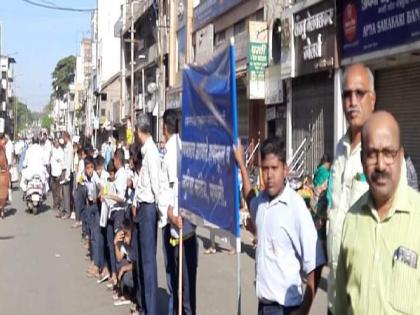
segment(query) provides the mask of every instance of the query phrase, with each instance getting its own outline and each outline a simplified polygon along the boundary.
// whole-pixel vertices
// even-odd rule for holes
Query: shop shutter
[[[292,141],[293,153],[297,150],[304,139],[306,138],[305,155],[305,174],[313,174],[322,156],[326,153],[333,158],[334,146],[333,140],[334,128],[334,84],[333,77],[327,72],[311,75],[292,80]]]
[[[377,97],[376,106],[377,110],[386,110],[392,113],[396,118],[400,125],[401,130],[402,144],[405,148],[406,152],[410,156],[417,171],[420,175],[420,138],[419,134],[420,122],[420,63],[406,66],[399,66],[394,68],[379,70],[375,72],[375,82]]]

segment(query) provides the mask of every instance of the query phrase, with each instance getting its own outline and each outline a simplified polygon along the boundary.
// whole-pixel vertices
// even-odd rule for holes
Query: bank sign
[[[347,0],[342,2],[340,9],[341,13],[341,23],[342,58],[347,58],[389,48],[411,43],[420,39],[420,0]]]
[[[300,11],[294,15],[294,24],[293,31],[295,55],[295,65],[296,75],[299,76],[325,70],[325,69],[333,67],[334,63],[335,41],[336,26],[335,19],[335,3],[331,0],[326,0]]]

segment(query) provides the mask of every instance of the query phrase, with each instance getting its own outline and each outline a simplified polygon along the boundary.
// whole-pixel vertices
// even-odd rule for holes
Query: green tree
[[[31,125],[34,119],[34,115],[33,114],[25,103],[23,103],[18,100],[17,101],[17,131],[18,133],[26,128]]]
[[[52,96],[58,99],[62,99],[65,94],[69,92],[69,86],[74,80],[76,68],[76,57],[72,55],[62,59],[58,61],[52,74],[52,78],[53,80],[52,85],[53,91]]]
[[[51,117],[47,115],[43,115],[45,116],[42,116],[41,121],[41,127],[47,129],[48,129],[49,132],[51,128],[51,127],[54,122],[54,119]]]

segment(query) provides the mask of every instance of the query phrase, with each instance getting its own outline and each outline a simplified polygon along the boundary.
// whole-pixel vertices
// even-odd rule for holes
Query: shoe
[[[127,300],[123,297],[121,297],[121,298],[117,300],[114,302],[114,306],[130,305],[131,303],[131,301],[129,300]]]
[[[111,274],[106,274],[108,275],[100,276],[101,277],[97,280],[97,284],[100,284],[104,282],[109,279],[110,275]]]

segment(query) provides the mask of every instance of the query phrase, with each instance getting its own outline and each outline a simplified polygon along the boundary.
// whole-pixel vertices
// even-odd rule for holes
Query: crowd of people
[[[420,198],[416,174],[410,159],[405,154],[398,122],[389,112],[375,111],[376,97],[372,72],[364,64],[348,66],[343,75],[343,108],[348,124],[348,130],[338,144],[334,161],[325,155],[311,181],[311,197],[306,201],[289,184],[284,141],[276,137],[266,139],[260,147],[263,190],[253,188],[244,158],[244,148],[239,144],[232,150],[242,177],[242,193],[250,213],[246,228],[256,236],[255,281],[259,315],[308,314],[317,291],[323,266],[329,265],[328,292],[328,314],[418,314],[420,303],[418,296],[420,270],[417,262],[420,251]],[[182,314],[196,314],[197,242],[196,227],[178,212],[178,190],[182,144],[178,134],[179,114],[174,110],[166,110],[163,117],[164,144],[160,151],[151,137],[152,128],[149,117],[143,114],[138,116],[135,127],[135,143],[129,146],[108,140],[97,153],[91,145],[81,146],[65,132],[62,139],[35,141],[21,160],[26,169],[41,160],[50,176],[54,208],[57,218],[67,219],[75,212],[75,223],[72,227],[80,230],[90,265],[85,274],[100,283],[107,281],[117,305],[131,304],[132,314],[157,314],[157,234],[160,228],[169,299],[168,314],[177,314],[179,303],[177,292],[181,234],[183,247],[182,282]],[[0,149],[0,183],[6,180],[6,154]],[[0,209],[8,193],[0,189]]]

